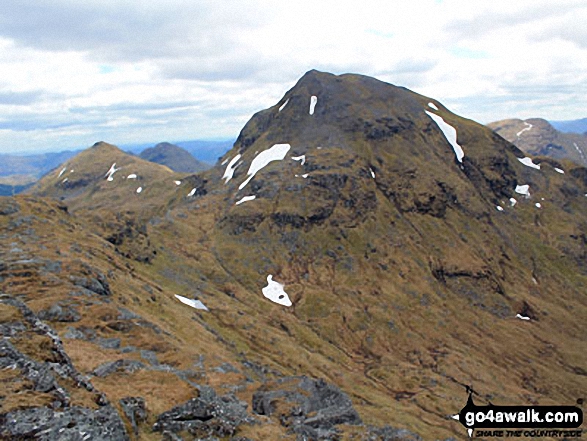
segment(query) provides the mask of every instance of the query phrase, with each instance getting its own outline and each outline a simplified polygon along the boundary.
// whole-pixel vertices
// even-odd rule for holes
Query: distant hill
[[[205,162],[211,164],[215,164],[219,158],[232,148],[234,140],[211,141],[205,140],[188,140],[186,141],[173,141],[173,144],[186,150],[199,161]],[[139,154],[146,149],[152,147],[152,143],[146,144],[129,144],[121,145],[120,148],[132,154]]]
[[[557,160],[568,159],[579,165],[587,166],[587,136],[574,133],[564,133],[554,128],[548,121],[538,118],[526,119],[528,120],[514,119],[509,119],[498,121],[488,124],[488,126],[501,136],[512,143],[525,152],[532,155],[541,156],[547,156]]]
[[[553,121],[550,121],[550,124],[556,129],[562,132],[569,133],[576,133],[583,134],[587,133],[587,118],[584,118],[575,120]]]
[[[54,197],[67,202],[69,207],[74,210],[80,207],[91,207],[92,210],[107,207],[123,207],[127,211],[137,208],[144,208],[146,202],[163,194],[167,196],[178,188],[181,176],[165,166],[125,153],[116,146],[103,142],[98,142],[69,160],[43,177],[30,189],[35,195]]]
[[[181,141],[174,143],[177,145],[185,149],[197,159],[201,161],[210,163],[215,165],[216,161],[233,147],[234,142],[233,140],[219,141],[202,141],[196,140],[194,141]]]
[[[22,185],[16,185],[0,184],[0,196],[12,196],[14,195],[22,192],[28,188],[33,184],[31,183],[32,184]]]
[[[140,158],[153,162],[164,165],[177,172],[194,173],[200,172],[209,169],[210,165],[199,161],[186,150],[176,145],[166,142],[162,142],[153,147],[145,149],[140,155]]]
[[[5,154],[0,154],[0,196],[9,196],[20,193],[28,188],[32,185],[45,174],[67,160],[76,155],[79,151],[69,151],[29,155],[25,156]]]
[[[53,153],[47,153],[23,156],[18,155],[0,154],[0,177],[15,175],[30,175],[39,178],[51,170],[75,155],[81,151],[68,151]]]

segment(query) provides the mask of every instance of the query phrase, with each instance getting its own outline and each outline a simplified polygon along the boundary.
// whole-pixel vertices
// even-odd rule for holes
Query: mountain
[[[523,121],[519,119],[508,119],[491,123],[487,125],[501,136],[513,143],[522,150],[530,155],[546,156],[557,160],[562,159],[568,159],[579,165],[587,166],[587,135],[582,135],[571,133],[564,133],[555,129],[550,123],[543,119],[535,118]]]
[[[581,119],[574,120],[554,121],[550,121],[550,124],[557,130],[563,132],[570,133],[587,134],[587,118],[583,118]]]
[[[225,154],[229,150],[231,149],[234,142],[234,140],[220,140],[216,141],[206,140],[190,140],[186,141],[179,141],[172,143],[186,150],[195,158],[199,161],[212,164],[216,162],[218,158]],[[135,154],[139,154],[144,150],[151,147],[153,144],[127,144],[120,147]]]
[[[175,143],[186,150],[196,158],[201,161],[213,164],[222,156],[231,149],[234,143],[234,140],[219,141],[206,141],[196,140],[194,141],[179,141]]]
[[[210,168],[210,166],[196,159],[186,150],[176,145],[165,142],[162,142],[151,148],[146,149],[139,154],[142,159],[164,165],[177,172],[196,173]]]
[[[0,154],[0,177],[15,175],[29,175],[37,179],[63,162],[79,153],[79,151],[62,151],[62,152],[38,154],[32,155],[16,155]]]
[[[80,152],[78,151],[61,151],[63,152],[28,155],[16,155],[0,154],[0,196],[6,196],[20,193],[28,188],[42,176],[63,162]]]
[[[338,75],[310,70],[275,105],[252,116],[232,147],[210,171],[184,176],[101,143],[76,157],[64,170],[88,174],[73,189],[63,186],[64,175],[50,174],[27,195],[0,199],[0,280],[3,345],[0,355],[3,370],[0,437],[23,438],[37,432],[72,435],[77,429],[95,437],[102,426],[111,431],[101,439],[219,438],[232,439],[446,439],[467,436],[461,424],[450,418],[465,406],[468,385],[473,387],[477,404],[515,405],[536,404],[574,405],[586,389],[587,255],[587,169],[568,161],[543,158],[539,167],[519,149],[488,128],[454,114],[436,100],[359,74]],[[137,194],[126,173],[149,174],[143,193]],[[105,175],[115,161],[118,170],[110,182]]]

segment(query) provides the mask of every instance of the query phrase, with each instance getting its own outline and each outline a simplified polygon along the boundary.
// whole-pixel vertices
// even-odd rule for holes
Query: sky
[[[539,117],[554,120],[587,118],[587,8],[586,0],[493,0],[364,0],[360,1],[328,0],[50,0],[1,0],[0,5],[0,154],[85,148],[102,139],[115,145],[199,139],[234,139],[253,113],[276,104],[306,71],[316,69],[337,74],[358,72],[438,99],[453,112],[484,124],[499,119]]]

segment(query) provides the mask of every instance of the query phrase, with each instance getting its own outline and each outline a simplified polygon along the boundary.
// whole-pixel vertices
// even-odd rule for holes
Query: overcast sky
[[[100,139],[116,144],[203,139],[234,139],[254,112],[275,104],[303,73],[313,68],[338,74],[350,72],[369,75],[438,99],[456,113],[483,123],[510,117],[541,117],[552,120],[587,118],[587,2],[583,0],[493,0],[367,0],[357,1],[303,0],[160,0],[1,0],[0,5],[0,153],[87,147]]]

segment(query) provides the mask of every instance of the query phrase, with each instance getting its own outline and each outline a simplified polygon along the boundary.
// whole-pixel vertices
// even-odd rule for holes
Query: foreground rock
[[[153,427],[154,431],[170,434],[185,432],[199,437],[212,436],[224,437],[234,435],[238,427],[243,424],[252,424],[257,421],[246,411],[247,405],[232,395],[226,395],[219,397],[210,388],[206,388],[205,393],[201,393],[200,397],[192,399],[160,415]]]
[[[95,410],[79,407],[73,407],[60,411],[53,410],[46,407],[32,408],[10,412],[0,415],[0,439],[34,439],[44,441],[56,441],[69,440],[124,441],[129,439],[123,423],[113,406],[108,405]]]
[[[340,424],[361,425],[362,421],[354,408],[348,396],[335,386],[320,379],[316,380],[304,377],[288,377],[262,387],[253,397],[253,411],[259,414],[268,416],[277,415],[282,425],[290,428],[295,432],[309,439],[326,439],[335,435],[334,426]]]

